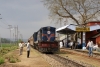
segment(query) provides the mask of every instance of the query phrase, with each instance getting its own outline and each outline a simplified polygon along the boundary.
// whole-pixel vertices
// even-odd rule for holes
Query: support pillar
[[[83,50],[86,49],[86,32],[83,32],[82,43],[82,48]]]

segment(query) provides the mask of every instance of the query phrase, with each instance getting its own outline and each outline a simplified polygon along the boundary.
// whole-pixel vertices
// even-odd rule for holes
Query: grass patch
[[[16,63],[16,59],[14,58],[10,58],[9,62],[12,63]]]
[[[22,61],[18,58],[17,53],[17,52],[13,50],[15,50],[19,47],[15,45],[3,44],[2,47],[2,49],[0,49],[0,57],[4,57],[2,58],[0,58],[0,64],[4,64],[2,63],[7,62],[14,63]],[[0,46],[0,48],[1,48],[1,47]]]
[[[21,62],[21,61],[17,56],[13,56],[11,53],[10,55],[6,55],[5,58],[8,62],[12,63]]]
[[[3,57],[1,57],[0,60],[0,65],[4,63],[5,61]]]
[[[0,55],[2,56],[13,50],[17,49],[18,47],[19,46],[11,45],[3,45],[1,50],[1,46],[0,49]]]
[[[22,61],[18,59],[18,57],[14,56],[16,57],[13,56],[11,57],[9,57],[9,62],[12,63],[20,62]]]

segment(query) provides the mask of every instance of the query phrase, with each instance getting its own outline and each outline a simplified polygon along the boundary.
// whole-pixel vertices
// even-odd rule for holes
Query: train
[[[36,32],[34,32],[30,39],[31,39],[31,40],[33,44],[34,49],[36,49],[41,52],[52,52],[53,53],[59,51],[59,43],[56,39],[56,28],[55,27],[47,26],[46,27],[42,27]],[[33,38],[33,39],[32,40],[32,38]]]

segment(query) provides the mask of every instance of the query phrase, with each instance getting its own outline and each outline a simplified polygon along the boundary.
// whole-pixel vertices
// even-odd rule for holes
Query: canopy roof
[[[78,27],[79,26],[72,24],[68,24],[70,25],[66,25],[57,29],[56,28],[56,32],[63,34],[69,34],[67,33],[72,34],[78,31],[76,31],[76,27]],[[92,31],[100,29],[100,25],[91,25],[93,26],[89,26],[91,32]]]
[[[90,26],[90,31],[92,31],[100,29],[100,25],[96,24],[97,25]]]
[[[56,32],[63,34],[67,34],[67,33],[71,34],[75,33],[76,25],[72,24],[71,24],[64,26],[57,29],[56,28]]]

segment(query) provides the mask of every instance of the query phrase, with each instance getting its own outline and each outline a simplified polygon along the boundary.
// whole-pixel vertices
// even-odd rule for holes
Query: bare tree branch
[[[78,21],[74,18],[72,14],[65,8],[64,7],[62,3],[62,2],[61,0],[61,5],[62,7],[69,15],[74,21],[77,21],[75,22],[79,25]]]
[[[100,0],[43,0],[44,3],[48,9],[49,11],[50,9],[50,15],[48,16],[52,18],[50,19],[59,20],[59,17],[62,21],[64,18],[69,19],[70,18],[75,21],[75,23],[79,24],[77,25],[82,24],[86,24],[90,19],[91,21],[99,15],[100,15],[100,13],[98,11],[100,8]],[[66,22],[61,22],[64,23]]]

